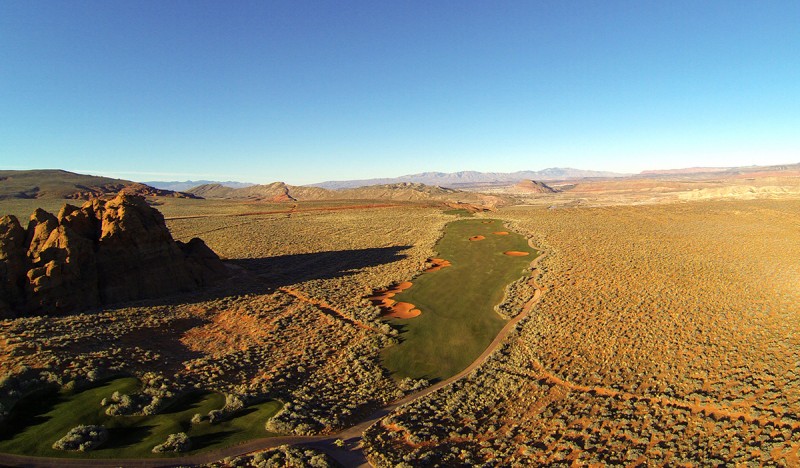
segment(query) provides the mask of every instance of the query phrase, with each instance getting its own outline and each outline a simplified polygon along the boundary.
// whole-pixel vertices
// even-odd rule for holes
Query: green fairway
[[[450,209],[452,210],[447,210],[443,211],[443,214],[451,215],[455,215],[461,217],[473,217],[472,213],[465,209]]]
[[[93,388],[73,393],[52,391],[46,394],[27,397],[14,407],[9,419],[0,432],[0,452],[52,457],[107,458],[134,458],[166,456],[150,453],[153,447],[165,441],[169,433],[186,432],[192,440],[192,453],[232,445],[246,440],[273,435],[265,430],[265,422],[281,408],[281,402],[271,401],[247,407],[233,419],[215,424],[205,421],[198,424],[190,424],[192,416],[197,413],[205,416],[209,411],[222,408],[225,402],[223,395],[216,393],[195,393],[184,396],[166,408],[159,414],[151,416],[109,416],[104,413],[105,408],[100,405],[101,400],[116,391],[129,394],[138,391],[139,381],[133,378],[119,378]],[[81,424],[93,424],[104,425],[109,431],[109,440],[96,450],[89,452],[68,452],[52,449],[52,444],[66,434],[71,428]]]
[[[501,302],[506,286],[526,274],[528,266],[538,253],[529,247],[525,239],[517,234],[497,235],[493,232],[506,231],[500,220],[465,219],[452,222],[446,226],[444,235],[437,245],[438,256],[451,262],[452,266],[433,272],[422,274],[415,279],[411,288],[393,297],[396,301],[412,303],[423,312],[420,316],[409,319],[392,319],[392,323],[402,326],[401,343],[384,350],[382,357],[384,366],[398,377],[445,379],[464,369],[485,350],[506,322],[494,310],[494,306]],[[504,251],[530,252],[529,256],[507,256]],[[484,235],[484,240],[470,241],[469,237]]]

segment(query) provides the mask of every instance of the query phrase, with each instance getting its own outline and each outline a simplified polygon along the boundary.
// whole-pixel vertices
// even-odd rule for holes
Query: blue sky
[[[328,180],[396,176],[415,172],[472,170],[505,172],[560,167],[636,172],[646,169],[800,162],[800,2],[795,1],[465,1],[405,2],[293,1],[18,1],[0,1],[0,169],[56,168],[142,180],[229,179],[261,183],[279,180],[299,184]]]

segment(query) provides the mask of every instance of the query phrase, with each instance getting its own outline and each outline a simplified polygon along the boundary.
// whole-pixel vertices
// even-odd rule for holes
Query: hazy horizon
[[[50,167],[143,181],[201,179],[265,183],[278,180],[297,185],[334,180],[382,178],[425,172],[511,172],[559,167],[630,173],[646,170],[783,164],[800,159],[800,64],[796,59],[800,38],[795,19],[800,16],[800,3],[783,1],[765,3],[697,2],[645,3],[629,1],[532,4],[524,1],[499,4],[406,2],[401,4],[240,2],[235,5],[206,1],[161,4],[88,1],[67,4],[12,1],[0,3],[0,49],[6,69],[0,77],[0,168]]]
[[[247,184],[269,184],[275,182],[282,182],[292,185],[314,185],[326,182],[349,181],[381,179],[390,179],[429,173],[453,174],[474,172],[485,173],[496,173],[511,174],[519,172],[537,172],[552,169],[567,169],[597,172],[616,172],[592,167],[580,167],[550,166],[537,169],[523,169],[516,171],[477,171],[469,169],[450,171],[423,171],[415,173],[399,173],[395,175],[375,177],[328,179],[302,183],[294,183],[290,181],[277,179],[255,182],[251,180],[229,179],[212,175],[197,176],[193,178],[176,179],[168,177],[176,174],[159,174],[167,177],[160,178],[151,177],[159,173],[145,172],[128,172],[124,173],[106,172],[89,169],[81,169],[73,170],[61,167],[33,168],[18,166],[1,169],[22,170],[64,170],[80,174],[115,178],[128,180],[141,183],[156,182],[166,183],[201,182],[227,182]],[[747,164],[739,166],[711,166],[699,165],[678,167],[648,168],[641,171],[625,173],[617,172],[619,176],[634,176],[653,171],[668,171],[688,169],[724,169],[734,167],[751,167],[800,164],[800,162],[788,161],[771,164]]]

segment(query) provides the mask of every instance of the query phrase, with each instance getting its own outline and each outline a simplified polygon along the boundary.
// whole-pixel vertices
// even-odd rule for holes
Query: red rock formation
[[[27,260],[25,243],[27,234],[18,221],[14,216],[3,216],[0,220],[0,318],[5,318],[12,315],[12,310],[24,305],[24,296],[22,288],[22,280],[27,269]]]
[[[159,189],[140,183],[112,183],[94,187],[84,187],[72,193],[65,195],[65,198],[77,200],[90,200],[99,197],[103,197],[111,195],[115,193],[123,193],[127,195],[141,196],[143,197],[156,196],[180,198],[188,198],[197,199],[202,197],[190,193]]]
[[[25,231],[13,216],[0,217],[0,314],[8,315],[11,310],[35,314],[74,313],[103,304],[159,297],[208,285],[226,274],[226,268],[215,254],[198,238],[184,244],[173,240],[161,213],[146,204],[143,198],[120,193],[117,197],[107,202],[96,199],[87,202],[80,208],[66,204],[56,217],[39,209],[34,212]]]

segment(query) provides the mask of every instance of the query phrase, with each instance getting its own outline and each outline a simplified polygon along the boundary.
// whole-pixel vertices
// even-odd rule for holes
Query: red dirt
[[[507,251],[503,254],[510,256],[528,256],[529,254],[528,252],[514,251]]]
[[[261,320],[245,311],[236,309],[237,310],[224,310],[216,314],[209,323],[202,326],[192,328],[185,332],[179,341],[191,351],[206,353],[213,356],[219,355],[224,350],[244,350],[267,338],[274,327],[272,323]]]
[[[432,272],[437,271],[443,268],[451,266],[451,262],[440,258],[432,258],[427,261],[433,265],[425,270],[423,271],[428,272]]]
[[[475,235],[477,236],[470,237],[469,240],[472,241],[477,241],[484,240],[485,238],[484,236],[480,235]]]
[[[499,231],[497,232],[493,232],[493,234],[498,235],[509,235],[509,232],[505,231]]]

